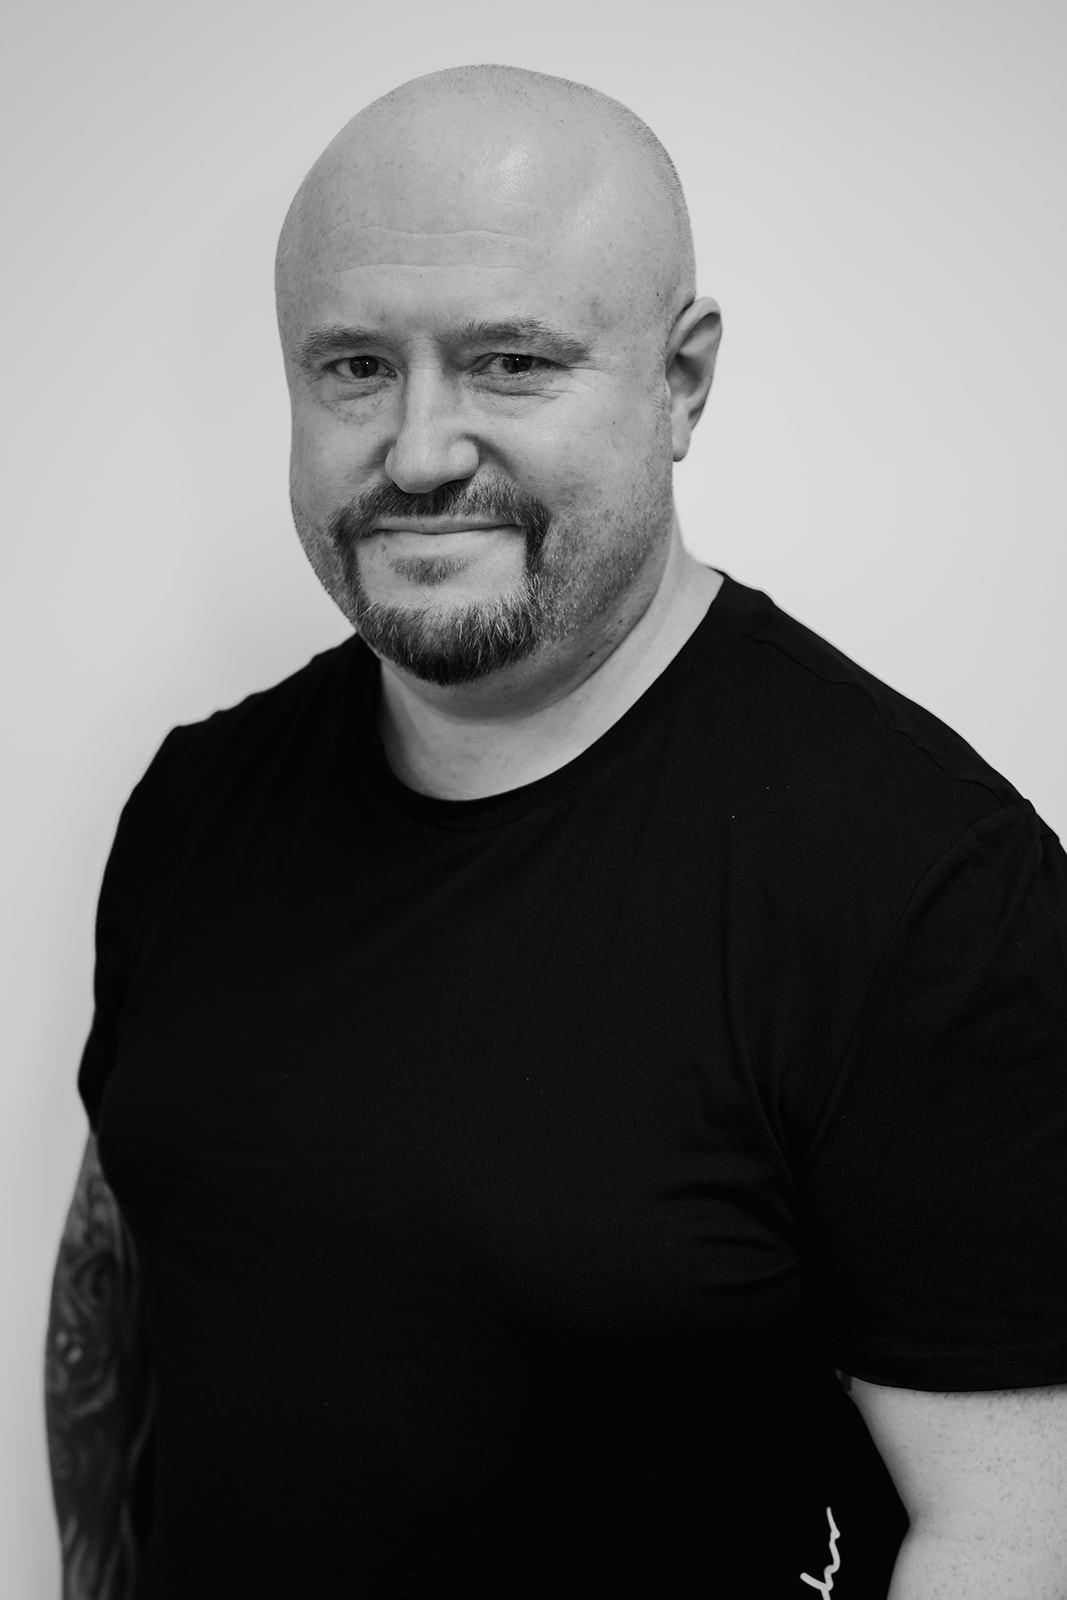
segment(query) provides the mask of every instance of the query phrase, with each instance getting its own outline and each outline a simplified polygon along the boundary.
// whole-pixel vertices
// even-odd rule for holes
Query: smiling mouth
[[[394,535],[402,534],[437,537],[450,534],[479,533],[514,529],[517,525],[513,523],[480,521],[451,518],[424,522],[392,520],[377,524],[372,532]]]

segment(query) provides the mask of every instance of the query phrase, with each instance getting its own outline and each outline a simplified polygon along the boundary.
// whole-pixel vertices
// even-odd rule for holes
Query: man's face
[[[631,592],[655,586],[671,526],[671,431],[660,327],[650,326],[643,299],[613,277],[604,224],[613,202],[608,182],[559,194],[523,143],[501,138],[465,170],[408,152],[331,188],[306,230],[281,319],[293,405],[292,502],[298,533],[321,582],[371,648],[413,676],[441,684],[471,682],[565,640],[569,652],[597,642]]]

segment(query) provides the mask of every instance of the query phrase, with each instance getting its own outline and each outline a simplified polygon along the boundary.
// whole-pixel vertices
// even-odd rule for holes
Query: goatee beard
[[[544,572],[544,546],[552,517],[543,503],[510,491],[493,491],[491,502],[473,505],[470,483],[441,485],[427,496],[408,496],[390,485],[355,507],[344,508],[331,519],[327,530],[344,573],[346,615],[370,650],[419,680],[445,687],[476,682],[531,655],[548,636],[552,604]],[[476,601],[439,615],[431,606],[410,607],[373,601],[367,594],[359,569],[359,547],[384,517],[407,518],[462,517],[499,517],[499,523],[520,526],[525,537],[524,572],[518,589],[497,599]],[[432,557],[409,564],[409,577],[425,586],[443,583],[461,564],[453,559]]]

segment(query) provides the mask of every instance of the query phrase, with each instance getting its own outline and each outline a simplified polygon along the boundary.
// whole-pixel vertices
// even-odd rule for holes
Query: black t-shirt
[[[947,727],[864,672],[756,593],[727,578],[703,623],[640,700],[584,754],[538,782],[486,799],[450,802],[409,791],[389,770],[375,728],[378,663],[354,638],[280,684],[167,739],[125,808],[100,895],[95,1019],[78,1080],[107,1173],[137,1242],[157,1374],[154,1515],[137,1600],[215,1596],[586,1596],[626,1587],[657,1595],[807,1596],[806,1574],[839,1600],[881,1598],[907,1518],[835,1368],[902,1387],[964,1391],[1067,1381],[1067,860],[1034,809]]]

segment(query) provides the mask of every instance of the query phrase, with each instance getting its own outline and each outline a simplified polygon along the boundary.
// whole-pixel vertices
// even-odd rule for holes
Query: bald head
[[[583,85],[510,67],[482,66],[441,71],[403,85],[364,109],[340,132],[307,175],[286,218],[277,256],[279,321],[292,403],[291,497],[297,530],[318,576],[372,650],[412,679],[443,689],[502,678],[536,699],[593,670],[643,613],[667,569],[683,570],[672,496],[672,464],[685,456],[711,382],[720,321],[716,302],[696,299],[689,223],[674,168],[651,131],[621,104]]]
[[[508,66],[480,65],[438,71],[401,85],[362,110],[342,129],[311,169],[292,203],[278,244],[277,287],[283,340],[306,300],[308,280],[343,269],[345,251],[356,267],[390,239],[410,241],[395,264],[419,266],[418,238],[437,241],[424,265],[449,265],[441,241],[450,234],[461,256],[466,238],[479,237],[484,268],[542,265],[581,275],[582,285],[604,319],[628,321],[636,338],[651,334],[661,345],[676,317],[695,297],[693,249],[684,196],[670,157],[647,125],[621,103],[584,84]]]

